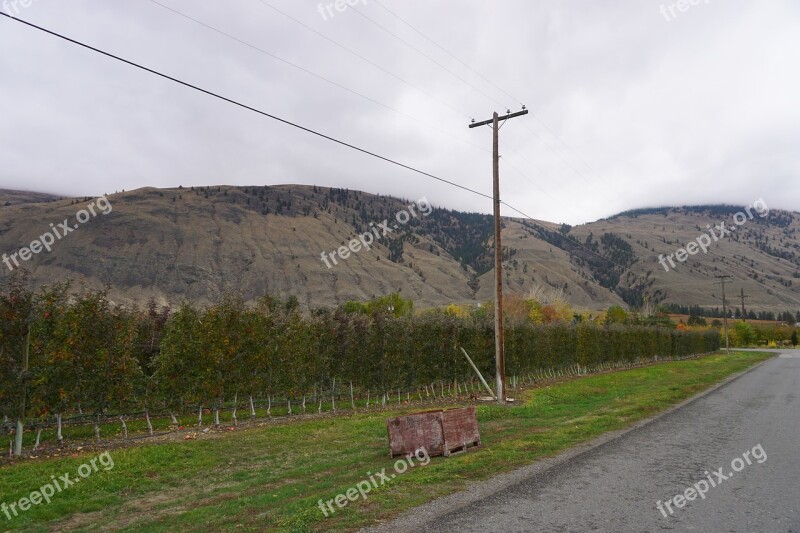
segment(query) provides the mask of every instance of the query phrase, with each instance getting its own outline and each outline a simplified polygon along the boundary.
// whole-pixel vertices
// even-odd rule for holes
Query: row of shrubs
[[[72,292],[66,283],[45,287],[33,293],[22,283],[10,283],[0,296],[0,415],[14,420],[24,400],[27,418],[44,420],[63,413],[129,413],[143,410],[185,412],[204,406],[217,410],[227,401],[269,398],[296,399],[328,395],[334,390],[347,391],[352,383],[355,395],[376,397],[396,390],[411,391],[433,384],[470,381],[475,377],[460,351],[463,346],[487,378],[494,374],[493,320],[490,314],[461,317],[440,310],[414,314],[409,307],[398,316],[397,309],[346,307],[302,313],[294,302],[265,298],[250,306],[237,297],[227,297],[204,309],[185,303],[174,311],[152,305],[143,310],[112,305],[103,291]],[[537,324],[511,322],[505,326],[506,374],[522,376],[542,369],[632,361],[653,356],[680,357],[717,350],[721,343],[717,330],[701,332],[642,326],[600,325],[593,322]]]

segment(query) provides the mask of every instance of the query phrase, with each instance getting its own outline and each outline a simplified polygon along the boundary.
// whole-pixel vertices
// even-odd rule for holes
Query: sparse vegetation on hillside
[[[366,300],[392,290],[414,299],[419,308],[485,300],[492,284],[492,216],[437,208],[426,216],[414,217],[377,241],[371,249],[329,269],[320,259],[320,253],[334,251],[378,223],[395,218],[411,201],[345,189],[310,186],[256,186],[234,187],[221,185],[167,189],[148,188],[109,195],[115,211],[57,243],[56,249],[27,263],[35,285],[78,277],[94,289],[110,286],[109,297],[115,301],[142,305],[151,297],[174,306],[184,298],[203,305],[213,302],[226,292],[241,289],[246,300],[253,301],[266,294],[297,297],[302,309],[309,310],[321,305],[334,306],[356,298]],[[800,216],[773,209],[765,219],[758,216],[712,246],[707,254],[696,255],[673,271],[663,272],[657,261],[659,254],[670,254],[714,223],[742,209],[731,205],[635,210],[635,216],[620,216],[574,227],[510,218],[504,219],[504,268],[509,289],[523,294],[538,284],[560,290],[571,305],[599,309],[622,302],[635,310],[665,302],[713,307],[719,300],[712,276],[724,273],[733,274],[748,296],[748,311],[775,311],[800,307]],[[10,252],[28,244],[48,227],[46,221],[74,215],[77,198],[23,206],[11,205],[0,211],[0,241]]]

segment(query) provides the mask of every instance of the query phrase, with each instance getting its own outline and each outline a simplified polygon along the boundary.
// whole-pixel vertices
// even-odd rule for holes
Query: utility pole
[[[725,293],[725,283],[733,279],[731,276],[725,275],[719,275],[714,278],[720,279],[720,283],[722,288],[723,310],[723,316],[724,328],[726,347],[726,352],[730,354],[730,345],[728,331],[727,311],[727,307]]]
[[[493,129],[493,205],[495,233],[494,242],[495,268],[495,311],[494,315],[496,362],[496,393],[498,404],[506,404],[506,395],[504,361],[502,293],[502,256],[500,210],[499,177],[499,136],[500,122],[529,113],[523,105],[523,110],[512,114],[508,109],[506,115],[499,117],[497,112],[493,113],[493,119],[478,122],[472,121],[468,128],[478,127],[491,124]]]
[[[741,308],[742,318],[743,322],[746,322],[747,317],[746,313],[745,304],[745,300],[746,296],[745,296],[743,288],[741,288]]]

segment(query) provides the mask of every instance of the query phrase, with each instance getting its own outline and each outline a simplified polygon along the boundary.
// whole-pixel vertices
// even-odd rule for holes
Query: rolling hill
[[[120,303],[144,303],[151,297],[161,304],[177,304],[182,298],[206,304],[228,291],[239,291],[249,300],[265,294],[297,298],[303,307],[331,306],[397,292],[423,308],[454,303],[467,304],[490,300],[493,291],[491,216],[430,207],[427,203],[340,189],[285,185],[241,187],[226,186],[163,189],[147,188],[107,195],[113,209],[107,214],[97,212],[79,224],[75,215],[94,200],[90,198],[61,199],[35,193],[0,190],[0,253],[13,254],[67,219],[73,231],[19,265],[28,270],[34,285],[69,279],[93,288],[109,286],[111,298]],[[743,208],[728,206],[698,206],[637,210],[576,227],[547,222],[504,218],[504,266],[507,291],[549,299],[562,295],[577,308],[598,309],[610,305],[670,302],[716,308],[722,304],[715,275],[731,274],[730,303],[743,288],[748,309],[800,310],[800,217],[798,213],[773,210],[766,216],[749,219],[735,232],[711,244],[707,254],[698,253],[666,272],[658,260],[708,232],[707,226],[730,219]],[[356,241],[351,250],[344,250],[351,240],[368,232],[373,242]],[[2,263],[3,278],[13,273]]]

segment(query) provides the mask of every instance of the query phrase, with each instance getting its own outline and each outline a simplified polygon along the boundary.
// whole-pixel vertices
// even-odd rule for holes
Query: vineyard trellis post
[[[19,414],[16,422],[15,443],[14,455],[18,456],[22,456],[22,447],[23,441],[24,423],[26,404],[29,358],[30,335],[31,331],[30,323],[28,324],[26,334],[23,343],[22,361],[20,378],[21,384],[21,394],[19,402]]]

